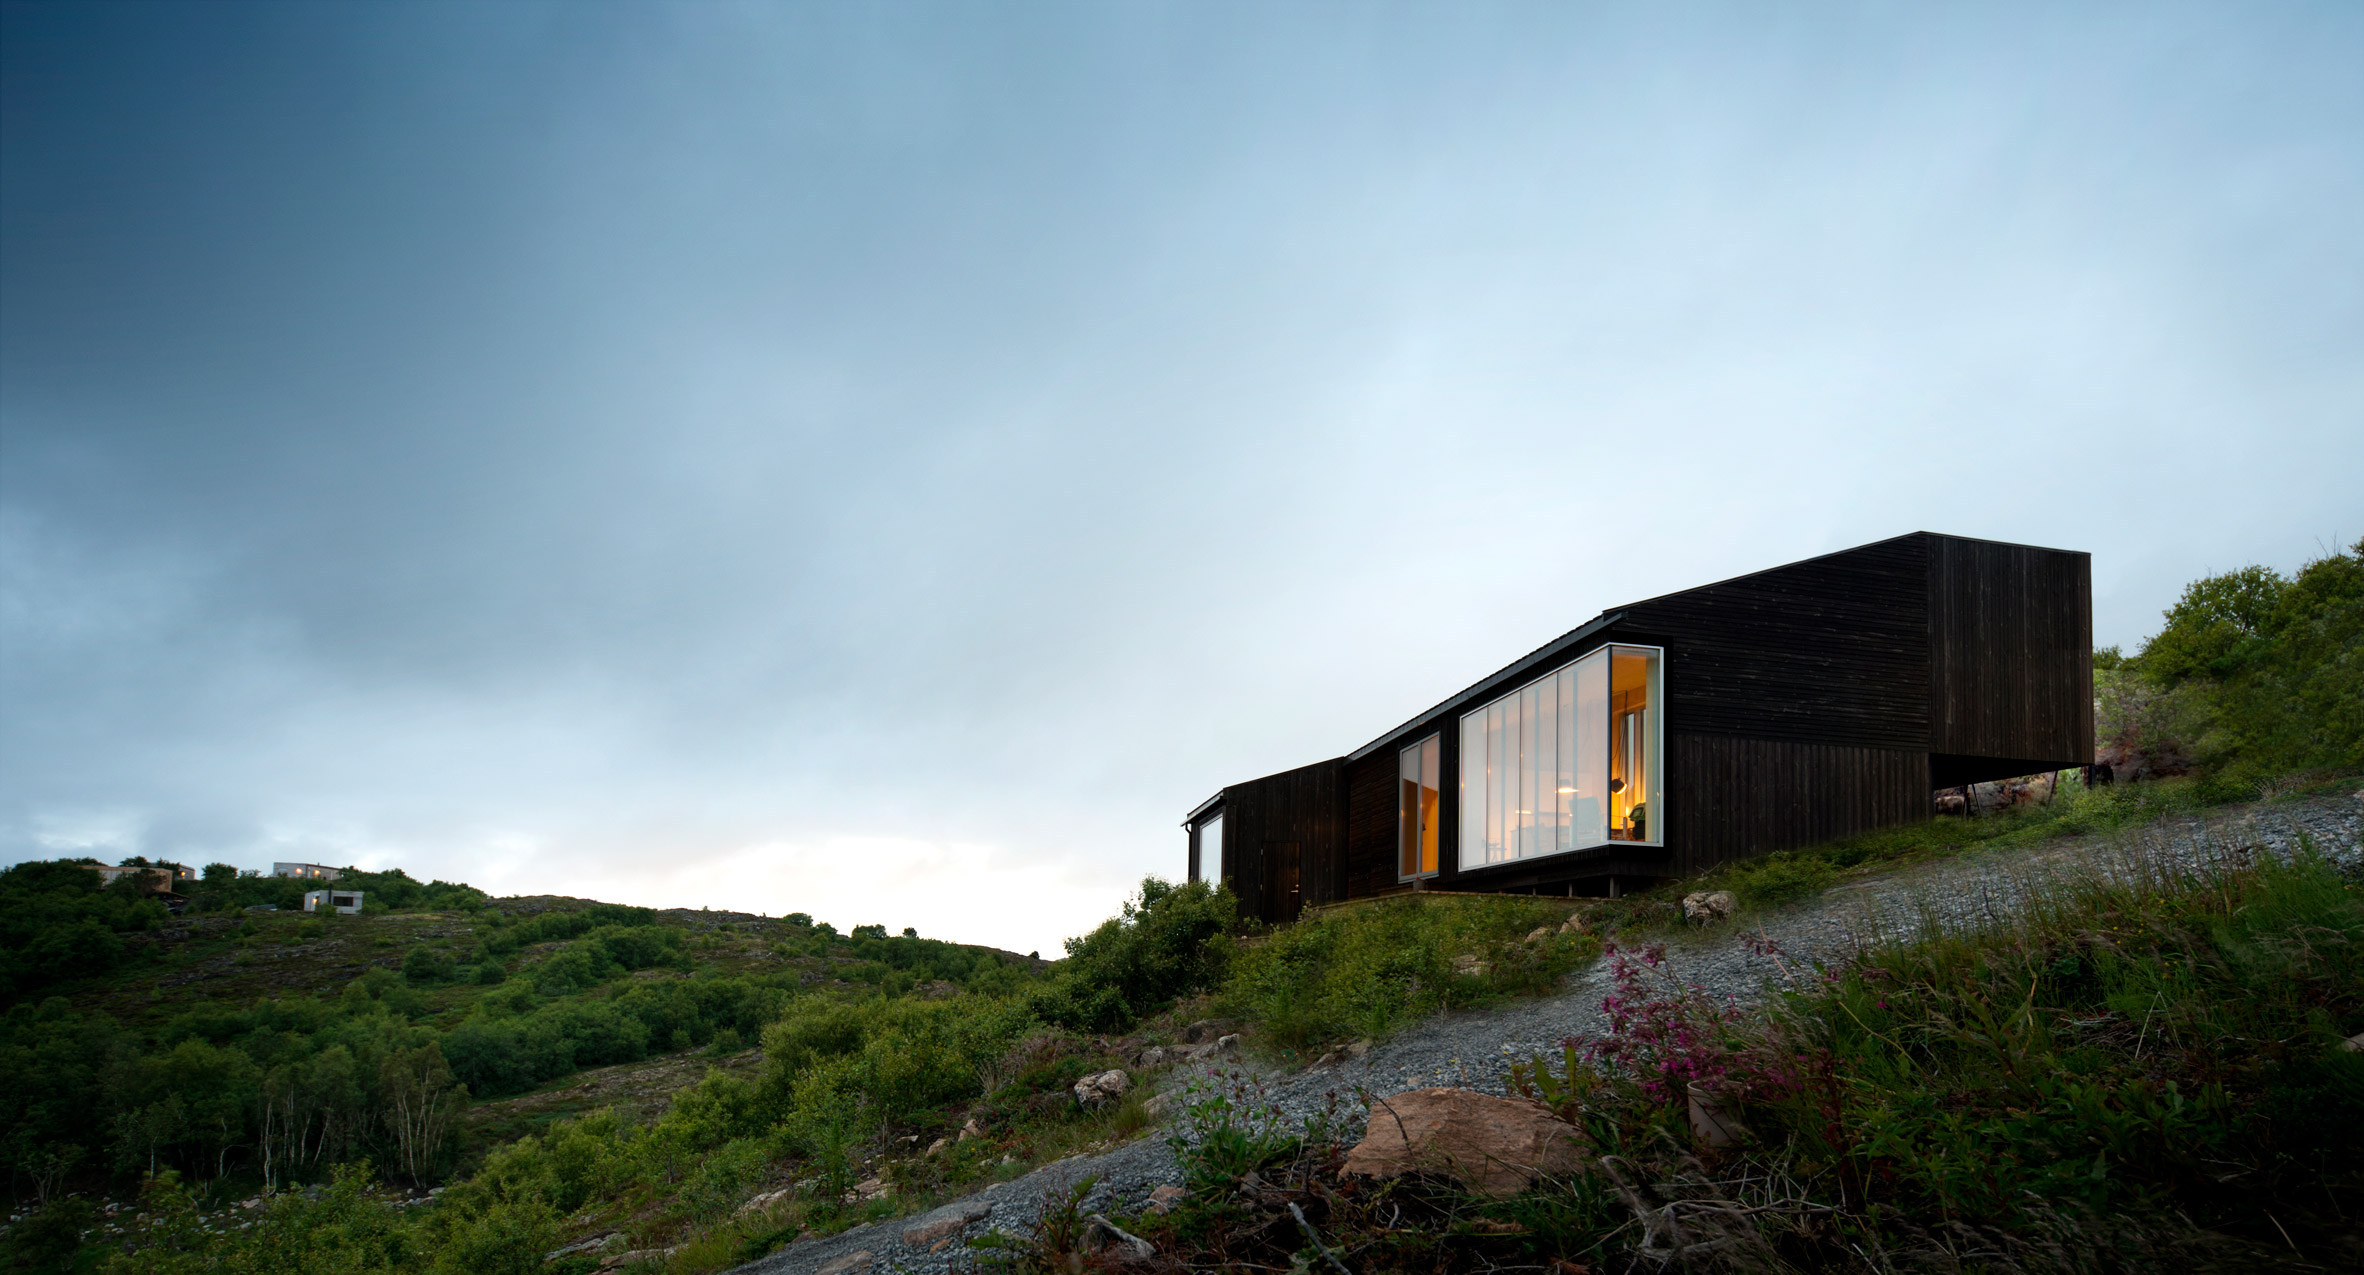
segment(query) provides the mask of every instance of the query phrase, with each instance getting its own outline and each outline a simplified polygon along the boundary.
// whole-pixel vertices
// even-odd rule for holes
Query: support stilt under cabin
[[[1919,532],[1611,609],[1347,755],[1225,787],[1187,815],[1189,878],[1227,881],[1247,913],[1270,922],[1288,921],[1309,905],[1416,890],[1604,896],[1741,858],[1929,817],[1934,789],[2090,764],[2094,755],[2089,554]]]

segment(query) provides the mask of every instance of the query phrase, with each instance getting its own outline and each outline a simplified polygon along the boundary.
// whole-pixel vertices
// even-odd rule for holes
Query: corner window
[[[1438,869],[1441,768],[1441,736],[1434,735],[1401,750],[1399,772],[1399,880],[1433,875]]]
[[[1223,816],[1217,813],[1197,826],[1197,861],[1202,879],[1213,879],[1221,873],[1223,864]]]
[[[1663,840],[1663,806],[1658,789],[1661,726],[1658,712],[1661,654],[1656,648],[1609,646],[1462,716],[1460,843],[1462,868],[1514,861],[1620,841],[1660,844]]]

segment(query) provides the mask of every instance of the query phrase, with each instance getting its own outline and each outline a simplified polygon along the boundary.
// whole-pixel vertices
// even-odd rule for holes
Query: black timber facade
[[[1302,906],[1411,890],[1399,877],[1398,750],[1433,733],[1443,744],[1439,868],[1422,889],[1591,894],[1929,816],[1934,789],[2087,764],[2093,755],[2089,554],[1919,532],[1611,609],[1349,754],[1225,788],[1189,815],[1190,875],[1228,881],[1246,912],[1269,921],[1290,920]],[[1663,648],[1663,845],[1613,844],[1464,869],[1458,862],[1460,716],[1611,643]],[[1222,817],[1220,862],[1202,861],[1200,827]]]

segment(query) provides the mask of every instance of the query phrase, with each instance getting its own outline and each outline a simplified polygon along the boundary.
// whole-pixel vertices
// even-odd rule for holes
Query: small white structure
[[[342,914],[353,915],[361,913],[363,893],[358,891],[339,891],[323,889],[307,892],[303,897],[305,912],[332,910]]]
[[[333,881],[341,877],[343,870],[326,866],[306,863],[275,862],[272,871],[273,877],[310,879]]]

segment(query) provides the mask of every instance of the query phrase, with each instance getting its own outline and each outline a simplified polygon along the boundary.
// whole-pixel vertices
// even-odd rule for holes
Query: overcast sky
[[[492,890],[816,915],[1046,953],[1110,912],[1142,874],[1183,872],[1182,814],[1221,785],[1341,753],[1607,606],[1919,528],[2091,551],[2098,641],[2137,644],[2187,579],[2257,561],[2285,569],[2364,533],[2364,16],[2356,5],[2065,6],[506,4],[5,5],[0,164],[0,860],[85,854],[395,866]]]

